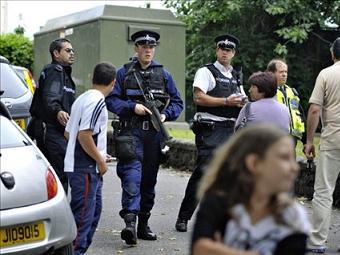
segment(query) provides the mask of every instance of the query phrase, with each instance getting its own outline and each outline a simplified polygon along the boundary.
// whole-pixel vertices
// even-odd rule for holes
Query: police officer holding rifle
[[[118,159],[117,173],[121,180],[122,188],[122,208],[119,215],[124,219],[126,226],[121,232],[121,238],[128,244],[137,244],[137,238],[147,240],[156,240],[157,236],[149,228],[148,221],[154,204],[156,180],[160,162],[161,152],[164,142],[168,138],[162,123],[174,120],[179,116],[183,108],[183,103],[171,74],[160,64],[153,60],[154,54],[160,35],[153,31],[143,30],[132,34],[131,38],[135,44],[136,58],[122,67],[117,72],[117,79],[115,87],[112,92],[106,99],[108,109],[119,116],[119,123],[120,131],[115,139],[116,149],[116,155]],[[136,233],[136,222],[138,217],[138,224]]]

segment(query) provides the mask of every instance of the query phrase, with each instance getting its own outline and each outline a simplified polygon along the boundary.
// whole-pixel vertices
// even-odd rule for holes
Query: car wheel
[[[54,251],[53,255],[71,255],[75,254],[73,252],[73,248],[72,244],[69,244]]]

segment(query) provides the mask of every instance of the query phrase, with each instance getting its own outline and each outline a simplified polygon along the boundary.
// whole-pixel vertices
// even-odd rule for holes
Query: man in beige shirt
[[[333,194],[340,171],[340,81],[340,36],[332,43],[331,53],[334,64],[331,66],[322,70],[318,75],[313,92],[309,101],[310,105],[307,120],[307,142],[304,147],[304,151],[307,158],[311,159],[315,157],[315,149],[313,145],[313,138],[321,116],[322,126],[320,145],[320,151],[315,176],[313,201],[312,228],[309,245],[311,252],[324,253],[326,249],[325,245],[329,231],[333,198]]]

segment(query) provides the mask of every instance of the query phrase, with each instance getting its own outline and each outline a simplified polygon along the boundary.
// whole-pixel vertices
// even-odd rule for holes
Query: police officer
[[[120,119],[121,130],[115,141],[118,161],[117,168],[117,173],[121,180],[122,186],[122,209],[119,214],[125,220],[126,226],[121,233],[121,238],[128,244],[137,244],[137,238],[147,240],[156,240],[157,236],[149,229],[148,222],[150,212],[154,205],[155,187],[160,160],[161,152],[162,134],[155,129],[150,120],[151,111],[144,105],[145,101],[143,96],[152,94],[154,99],[158,101],[158,108],[162,122],[175,120],[180,114],[183,108],[183,103],[178,92],[174,81],[169,72],[160,64],[153,60],[156,45],[160,35],[154,31],[142,30],[131,35],[131,39],[134,41],[137,58],[126,64],[117,71],[116,85],[112,92],[106,99],[108,109],[118,115]],[[138,214],[137,237],[136,234],[136,218]]]
[[[212,64],[208,64],[198,70],[195,75],[193,86],[193,99],[197,107],[197,111],[194,117],[194,121],[193,130],[196,136],[195,141],[198,153],[197,156],[196,166],[189,180],[175,226],[177,231],[183,232],[187,231],[187,223],[191,218],[198,204],[196,197],[197,186],[204,172],[204,166],[211,157],[214,149],[228,139],[234,132],[234,125],[240,110],[244,103],[246,96],[239,78],[239,73],[236,72],[231,65],[231,61],[235,54],[235,50],[240,41],[234,36],[228,34],[219,36],[215,38],[216,52],[216,62]]]
[[[72,105],[75,100],[75,84],[71,76],[71,66],[74,62],[74,50],[69,40],[65,38],[60,38],[51,42],[49,49],[52,58],[52,62],[44,66],[40,76],[38,86],[33,98],[32,104],[30,110],[32,116],[36,119],[41,120],[39,123],[43,123],[45,130],[39,129],[42,133],[36,135],[45,139],[36,139],[39,140],[44,140],[42,144],[38,143],[43,150],[44,154],[47,158],[56,172],[67,194],[68,188],[68,180],[64,170],[64,159],[66,150],[67,142],[64,136],[64,130],[68,120]]]
[[[277,101],[284,104],[288,107],[290,115],[290,132],[294,139],[296,144],[298,140],[301,140],[304,145],[306,140],[304,111],[302,108],[299,97],[298,93],[295,89],[290,87],[286,84],[288,75],[288,67],[286,63],[283,59],[272,59],[267,66],[267,71],[273,72],[277,79],[277,83],[278,87],[277,92]]]

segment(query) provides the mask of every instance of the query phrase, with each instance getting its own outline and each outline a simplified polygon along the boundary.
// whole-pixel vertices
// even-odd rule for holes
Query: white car
[[[32,255],[49,254],[63,254],[68,255],[73,254],[72,243],[76,236],[76,227],[73,215],[63,188],[56,174],[46,159],[36,146],[24,132],[12,119],[5,105],[0,102],[0,186],[0,254]]]
[[[1,56],[0,57],[0,101],[6,105],[11,114],[13,118],[21,128],[25,130],[27,126],[30,117],[30,113],[29,111],[33,96],[31,92],[25,82],[21,79],[13,68],[13,67],[7,59]]]

